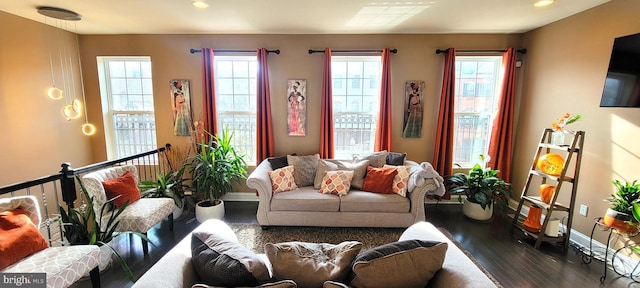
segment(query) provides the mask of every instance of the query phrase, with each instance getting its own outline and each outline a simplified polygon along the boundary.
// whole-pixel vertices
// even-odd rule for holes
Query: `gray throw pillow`
[[[369,160],[370,164],[368,165],[378,168],[383,167],[386,163],[386,158],[388,153],[385,149],[384,151],[381,151],[372,153],[365,155],[354,155],[353,158],[353,162],[359,162],[365,160]]]
[[[334,171],[338,170],[338,165],[329,161],[322,159],[320,159],[317,166],[315,179],[314,180],[314,189],[320,189],[325,172],[330,171]]]
[[[387,156],[386,157],[386,164],[389,165],[400,166],[404,165],[405,159],[407,154],[406,153],[388,152]]]
[[[201,280],[208,285],[228,287],[255,286],[270,281],[269,271],[267,267],[267,263],[256,254],[242,245],[214,232],[198,231],[193,231],[191,245],[192,255],[192,262],[196,272]]]
[[[294,166],[294,178],[295,182],[298,187],[313,186],[316,175],[316,170],[318,165],[319,157],[317,153],[313,155],[301,156],[297,156],[287,155],[287,160],[288,164]]]
[[[352,261],[357,255],[362,247],[362,243],[354,241],[347,241],[336,245],[332,244],[322,243],[290,242],[275,244],[269,243],[265,244],[265,251],[267,256],[273,267],[273,279],[278,280],[289,279],[295,281],[299,287],[322,287],[323,283],[329,280],[341,282],[345,281],[349,274],[350,268]]]
[[[426,287],[430,280],[442,267],[448,246],[446,242],[441,242],[417,240],[407,240],[387,244],[362,252],[353,262],[352,272],[354,275],[349,285],[355,288],[384,288],[388,287],[421,288]]]

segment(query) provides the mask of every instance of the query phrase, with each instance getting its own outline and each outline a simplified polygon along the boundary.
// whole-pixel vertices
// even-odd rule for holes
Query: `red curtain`
[[[453,159],[454,117],[455,79],[455,48],[449,48],[445,56],[442,87],[439,110],[433,161],[434,168],[440,175],[445,176],[452,174]],[[451,199],[448,191],[441,199]]]
[[[392,94],[391,89],[390,48],[384,48],[382,54],[382,64],[381,87],[380,99],[379,116],[376,126],[376,131],[374,147],[374,151],[380,151],[384,150],[391,151],[392,139],[392,123],[391,96]]]
[[[208,132],[212,134],[217,134],[217,119],[216,98],[215,79],[214,52],[212,48],[202,48],[203,62],[203,111],[202,120],[204,123],[203,128]]]
[[[257,146],[256,163],[259,163],[268,157],[274,156],[274,150],[273,127],[270,100],[270,94],[267,57],[268,53],[266,48],[258,48],[257,53],[258,72],[257,79],[257,135]]]
[[[489,155],[491,159],[488,163],[488,167],[499,170],[501,178],[507,182],[511,182],[511,165],[513,134],[513,127],[516,85],[515,87],[516,75],[516,48],[508,48],[504,55],[502,64],[504,73],[503,83],[500,95],[499,103],[493,125],[489,147]]]
[[[332,53],[330,48],[326,48],[325,50],[324,69],[322,87],[321,113],[320,134],[320,158],[326,159],[330,159],[334,158],[334,125],[333,120],[332,97],[332,85],[331,62]]]

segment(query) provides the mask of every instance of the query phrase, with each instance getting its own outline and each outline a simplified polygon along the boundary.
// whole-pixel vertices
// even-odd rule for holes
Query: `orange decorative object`
[[[555,190],[555,186],[548,184],[541,184],[539,188],[541,199],[544,202],[548,204],[550,203],[553,196],[554,190]]]
[[[527,217],[523,223],[523,224],[527,231],[538,233],[536,232],[540,232],[541,226],[541,218],[542,212],[541,208],[535,205],[530,205],[529,210]]]
[[[543,173],[548,174],[554,176],[558,176],[561,174],[564,164],[564,158],[557,154],[553,153],[549,153],[539,157],[537,162],[537,166]]]

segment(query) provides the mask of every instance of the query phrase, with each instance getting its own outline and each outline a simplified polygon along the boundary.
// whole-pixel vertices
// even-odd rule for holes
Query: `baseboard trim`
[[[227,201],[238,201],[255,202],[259,201],[258,195],[257,197],[255,193],[241,192],[228,192],[230,193],[226,193],[224,197],[222,197],[222,200]]]

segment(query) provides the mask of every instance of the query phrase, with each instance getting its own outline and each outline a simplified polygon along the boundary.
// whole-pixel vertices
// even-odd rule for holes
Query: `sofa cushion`
[[[227,287],[248,286],[256,286],[270,281],[268,264],[256,254],[239,243],[231,240],[226,236],[216,234],[216,231],[203,231],[201,230],[192,232],[192,240],[191,245],[193,266],[202,281],[207,284]]]
[[[386,163],[386,159],[388,152],[386,151],[378,151],[380,152],[376,152],[365,155],[354,155],[353,157],[353,161],[354,163],[359,162],[365,160],[369,160],[370,162],[369,166],[370,165],[377,168],[383,167]]]
[[[320,189],[321,187],[322,180],[324,176],[324,172],[329,171],[343,170],[348,171],[353,171],[354,173],[351,182],[351,187],[357,189],[361,189],[363,184],[364,178],[366,173],[366,169],[369,164],[369,160],[365,160],[354,163],[343,161],[328,159],[319,159],[318,165],[314,182],[314,189]]]
[[[339,211],[340,203],[340,198],[336,195],[318,193],[319,191],[310,186],[305,187],[300,187],[292,192],[282,193],[277,193],[272,196],[271,203],[271,211],[302,211],[325,212],[335,212]]]
[[[324,173],[325,175],[322,182],[321,188],[319,192],[326,194],[328,193],[340,195],[347,195],[350,189],[351,180],[353,176],[354,172],[350,171],[339,170],[337,171],[328,171]]]
[[[0,212],[0,256],[0,271],[30,255],[47,248],[48,246],[47,242],[41,234],[36,226],[22,208]]]
[[[282,168],[277,169],[273,171],[269,171],[267,172],[271,180],[272,188],[272,193],[276,193],[281,192],[290,191],[298,188],[295,182],[294,177],[294,166],[290,165]]]
[[[448,243],[430,241],[414,240],[408,240],[382,245],[363,252],[354,260],[352,269],[353,275],[350,285],[355,288],[398,287],[413,288],[411,287],[421,288],[425,287],[429,281],[442,267],[448,246]],[[402,274],[402,278],[397,276]]]
[[[133,175],[130,171],[126,171],[122,176],[116,178],[103,181],[102,184],[104,188],[107,199],[113,199],[113,203],[117,209],[124,204],[128,200],[130,205],[141,198],[140,193]]]
[[[268,162],[271,164],[272,170],[280,169],[289,165],[287,160],[287,156],[286,155],[284,156],[267,158]],[[293,154],[289,154],[289,155],[296,156],[296,153],[291,153]]]
[[[319,154],[313,154],[315,155],[297,156],[287,155],[288,164],[294,166],[294,174],[295,182],[298,187],[313,186],[319,159]]]
[[[407,153],[388,152],[386,159],[386,164],[389,165],[399,166],[404,165]]]
[[[349,274],[352,261],[360,251],[362,247],[362,243],[354,241],[347,241],[336,245],[332,244],[322,243],[288,242],[276,244],[267,243],[265,246],[265,252],[273,267],[273,275],[274,279],[279,280],[290,279],[294,281],[301,287],[321,287],[326,280],[345,281]]]
[[[384,168],[392,168],[396,169],[398,173],[394,178],[392,185],[392,189],[393,193],[406,197],[409,176],[411,171],[411,167],[402,165],[400,166],[385,165]]]
[[[392,185],[395,177],[398,173],[396,169],[392,168],[376,168],[368,165],[367,170],[367,174],[364,179],[363,186],[361,190],[366,191],[378,193],[393,193],[392,189]]]
[[[356,190],[351,190],[348,194],[340,197],[340,211],[345,212],[368,212],[391,213],[406,213],[410,212],[411,204],[409,198],[398,195],[393,193],[391,194],[373,193]]]
[[[266,283],[258,286],[252,287],[234,287],[237,288],[297,288],[297,286],[295,282],[291,280],[281,280],[283,281],[279,281],[270,283]],[[224,288],[226,287],[216,286],[212,286],[205,284],[195,284],[190,288]]]

